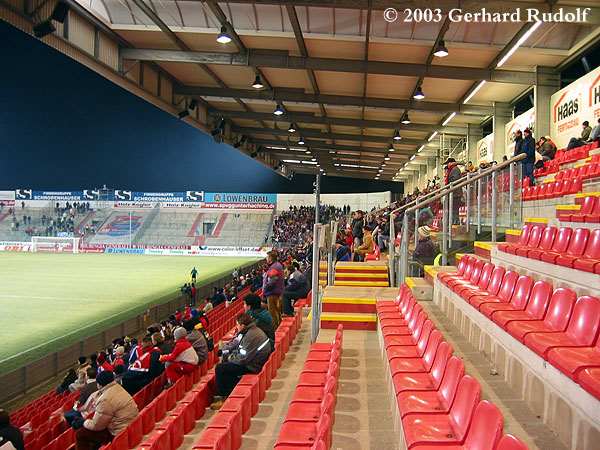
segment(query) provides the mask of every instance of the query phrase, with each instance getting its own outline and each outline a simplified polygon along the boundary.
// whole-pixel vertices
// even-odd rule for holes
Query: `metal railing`
[[[520,213],[521,207],[520,196],[514,195],[519,189],[515,189],[515,185],[520,186],[520,163],[527,155],[521,154],[511,159],[494,165],[487,169],[481,169],[476,173],[469,173],[466,177],[444,186],[390,212],[390,243],[395,243],[395,234],[394,215],[404,212],[401,231],[399,255],[397,255],[393,244],[390,244],[390,262],[393,268],[391,275],[392,280],[395,286],[399,285],[407,277],[408,264],[409,218],[413,212],[415,220],[414,226],[415,240],[416,245],[420,210],[440,200],[442,204],[442,232],[441,243],[442,265],[447,265],[448,250],[452,245],[452,224],[456,221],[460,221],[459,217],[453,217],[453,211],[458,210],[453,203],[457,201],[454,194],[466,188],[466,226],[468,230],[471,224],[472,208],[476,208],[475,222],[479,233],[483,224],[489,224],[483,219],[488,216],[492,239],[495,243],[497,238],[499,193],[502,197],[500,204],[502,221],[505,226],[515,226],[520,220]],[[471,189],[477,189],[474,197]],[[504,169],[508,169],[508,173],[503,173]],[[485,186],[486,192],[482,193]]]

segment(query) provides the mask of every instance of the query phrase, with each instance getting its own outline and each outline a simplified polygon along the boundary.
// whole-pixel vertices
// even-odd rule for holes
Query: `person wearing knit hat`
[[[419,237],[424,239],[430,237],[430,230],[429,226],[425,225],[418,228],[417,230]]]
[[[432,241],[429,227],[425,225],[420,227],[417,229],[418,241],[413,254],[413,260],[419,262],[421,266],[433,264],[433,261],[439,250],[436,244]],[[423,271],[422,267],[419,267],[420,277]]]
[[[195,350],[187,339],[187,330],[182,327],[177,327],[174,331],[175,346],[170,354],[166,355],[161,355],[160,362],[168,363],[165,371],[169,384],[174,384],[178,379],[184,375],[192,372],[198,366],[198,355]]]
[[[115,368],[119,366],[123,366],[125,365],[124,360],[124,356],[125,350],[123,346],[119,346],[114,350],[113,367]]]
[[[110,371],[103,371],[97,375],[96,380],[99,389],[96,393],[95,403],[93,407],[93,416],[89,419],[77,418],[72,421],[72,427],[76,429],[76,450],[88,450],[96,449],[109,442],[129,425],[138,416],[139,411],[136,403],[128,392],[119,384],[115,382],[114,374]]]

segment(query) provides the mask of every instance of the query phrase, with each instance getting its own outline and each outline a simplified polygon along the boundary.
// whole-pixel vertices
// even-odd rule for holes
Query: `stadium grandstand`
[[[598,450],[600,440],[600,3],[596,0],[294,0],[0,0],[1,76],[0,131],[0,450]]]

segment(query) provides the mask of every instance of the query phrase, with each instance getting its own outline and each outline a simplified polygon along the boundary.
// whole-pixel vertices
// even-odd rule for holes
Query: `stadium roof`
[[[125,44],[121,52],[125,70],[138,61],[153,61],[177,80],[173,92],[203,104],[214,119],[226,118],[233,132],[298,172],[315,173],[316,164],[330,175],[373,178],[382,168],[381,179],[400,179],[398,172],[420,148],[423,156],[440,144],[431,135],[465,136],[468,124],[478,125],[493,113],[493,102],[512,102],[535,84],[535,66],[559,67],[574,59],[600,36],[600,9],[596,0],[558,1],[496,1],[304,0],[238,0],[234,2],[149,0],[76,0],[119,35]],[[591,7],[587,23],[480,23],[454,22],[445,12],[460,5],[463,13],[480,11],[483,5],[490,14],[534,7],[541,11],[574,12],[576,7]],[[440,21],[402,22],[404,7],[442,7]],[[400,16],[395,22],[384,17],[385,8],[396,7]],[[225,45],[216,41],[220,31],[232,40]],[[433,55],[443,45],[448,51],[446,58]],[[256,90],[252,85],[258,76],[264,87]],[[420,100],[412,98],[420,88],[426,98]],[[273,113],[278,105],[284,113],[277,117]],[[411,123],[400,123],[407,113]]]

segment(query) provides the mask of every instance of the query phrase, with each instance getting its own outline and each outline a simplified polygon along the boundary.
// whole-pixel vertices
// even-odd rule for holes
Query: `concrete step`
[[[325,329],[335,329],[339,324],[343,324],[345,330],[376,330],[377,317],[375,313],[358,313],[336,312],[321,312],[321,327]]]

